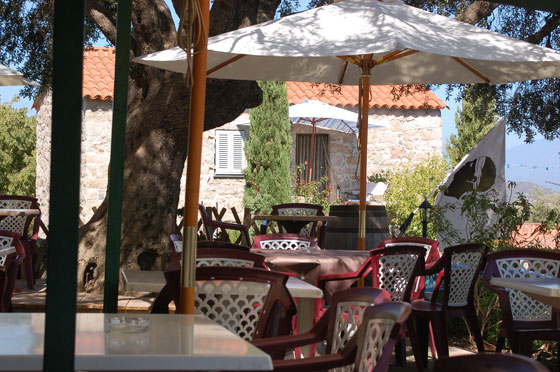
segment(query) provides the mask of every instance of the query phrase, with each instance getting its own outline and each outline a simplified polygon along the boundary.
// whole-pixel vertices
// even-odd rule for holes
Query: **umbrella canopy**
[[[209,38],[208,77],[243,80],[307,81],[348,84],[355,85],[361,75],[361,68],[351,56],[373,54],[375,67],[372,77],[374,84],[399,84],[498,83],[555,77],[560,75],[560,54],[550,49],[524,42],[442,16],[433,14],[396,1],[382,2],[375,0],[347,0]],[[136,58],[137,62],[177,72],[186,72],[185,53],[179,47]]]
[[[289,108],[289,116],[292,121],[302,123],[307,123],[325,128],[354,133],[357,132],[356,123],[358,119],[358,114],[354,112],[314,100],[306,100],[299,104],[291,105]]]
[[[24,78],[22,74],[17,71],[0,64],[0,86],[9,86],[26,85],[30,85],[39,86],[40,84],[34,81]]]
[[[347,0],[209,38],[208,43],[207,76],[215,78],[247,80],[305,81],[360,85],[361,120],[365,125],[360,125],[360,195],[358,248],[364,251],[366,232],[365,186],[367,175],[366,157],[370,80],[375,84],[415,84],[486,83],[495,84],[560,76],[560,53],[548,48],[537,46],[403,4],[397,0],[382,2],[378,0]],[[185,54],[179,47],[136,58],[137,62],[177,72],[186,72]]]

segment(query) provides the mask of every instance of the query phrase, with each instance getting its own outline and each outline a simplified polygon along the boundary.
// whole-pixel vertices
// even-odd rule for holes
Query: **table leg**
[[[314,321],[315,299],[311,298],[298,298],[297,320],[298,324],[298,333],[304,333],[310,330],[313,326]],[[306,346],[301,348],[301,354],[307,357],[310,351],[310,347]]]

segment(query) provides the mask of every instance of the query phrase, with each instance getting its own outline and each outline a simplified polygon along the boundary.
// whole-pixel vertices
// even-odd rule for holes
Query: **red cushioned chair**
[[[502,323],[498,341],[495,352],[501,352],[507,337],[513,352],[530,356],[533,341],[538,340],[557,341],[560,351],[560,330],[558,326],[558,310],[535,299],[517,290],[498,287],[490,284],[491,277],[508,278],[525,278],[529,279],[550,278],[560,278],[560,253],[536,250],[516,249],[492,253],[487,256],[488,264],[483,275],[483,284],[493,291],[498,294],[500,307],[502,315]]]
[[[10,231],[19,234],[25,251],[25,257],[23,261],[28,289],[33,289],[35,281],[33,269],[33,256],[39,231],[41,214],[36,215],[18,216],[7,216],[0,219],[0,230]],[[39,205],[36,198],[24,196],[8,195],[0,195],[0,208],[19,209],[39,209]],[[33,229],[30,236],[28,235],[29,229],[33,221]]]
[[[11,300],[15,285],[18,269],[21,262],[25,256],[25,250],[21,240],[21,236],[16,233],[8,231],[0,231],[0,312],[12,312],[12,305]]]
[[[483,244],[463,244],[446,248],[442,257],[430,268],[425,271],[425,275],[437,274],[443,271],[443,275],[439,275],[434,290],[431,301],[416,300],[412,302],[413,314],[417,328],[424,366],[427,366],[427,354],[428,324],[432,325],[433,331],[436,336],[434,340],[438,357],[449,355],[448,347],[447,322],[449,318],[465,317],[475,339],[479,352],[484,352],[484,346],[475,310],[473,297],[475,282],[483,266],[488,247]],[[443,284],[443,291],[441,303],[437,303],[439,291]]]

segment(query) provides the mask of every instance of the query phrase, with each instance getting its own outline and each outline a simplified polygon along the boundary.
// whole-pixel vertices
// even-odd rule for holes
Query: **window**
[[[246,138],[246,131],[226,130],[216,130],[215,168],[216,175],[231,176],[229,175],[239,176],[243,175],[242,171],[246,165],[244,150],[244,142]]]

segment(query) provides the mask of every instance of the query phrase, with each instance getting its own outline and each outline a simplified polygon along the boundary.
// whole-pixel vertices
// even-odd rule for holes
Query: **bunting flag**
[[[442,183],[443,189],[436,195],[435,206],[441,208],[446,207],[444,216],[458,232],[462,239],[468,239],[468,224],[465,218],[461,213],[462,202],[461,197],[469,192],[486,193],[494,192],[499,201],[505,202],[506,198],[505,163],[505,118],[501,118],[497,123],[479,142],[471,151],[467,153]],[[460,243],[449,240],[451,238],[438,235],[441,248]],[[489,223],[494,223],[496,218],[489,213]]]

